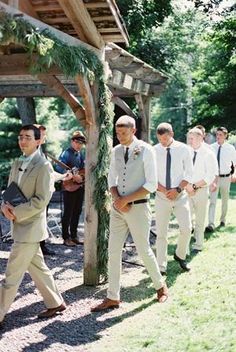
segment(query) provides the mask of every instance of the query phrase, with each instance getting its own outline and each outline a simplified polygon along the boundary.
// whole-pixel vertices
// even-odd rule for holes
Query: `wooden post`
[[[96,211],[93,198],[95,187],[95,181],[93,177],[93,171],[97,164],[99,129],[97,122],[97,117],[99,112],[98,103],[98,90],[96,82],[91,88],[86,77],[78,75],[74,78],[79,88],[85,110],[86,120],[86,134],[87,138],[86,151],[85,178],[85,218],[84,255],[84,285],[95,285],[99,283],[99,275],[97,269],[97,240],[98,218],[97,209]]]
[[[141,127],[141,139],[147,142],[149,142],[150,138],[150,108],[151,98],[148,96],[143,96],[140,94],[136,94],[138,95],[135,95],[136,102],[138,106],[140,115],[142,120]]]

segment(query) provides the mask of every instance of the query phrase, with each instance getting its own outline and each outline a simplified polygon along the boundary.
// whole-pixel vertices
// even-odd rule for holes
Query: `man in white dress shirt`
[[[174,258],[185,272],[191,270],[186,261],[186,256],[189,251],[189,245],[191,234],[191,219],[188,198],[185,188],[192,179],[193,166],[189,147],[183,143],[174,140],[172,126],[168,123],[162,123],[157,126],[157,137],[160,143],[154,146],[156,158],[158,185],[156,195],[156,230],[157,234],[156,247],[157,260],[162,274],[165,275],[167,270],[167,252],[168,242],[167,238],[168,232],[168,224],[173,210],[179,224],[180,233]]]
[[[206,216],[208,199],[209,187],[215,179],[215,176],[218,172],[217,160],[214,154],[210,148],[206,146],[203,140],[204,136],[201,130],[197,128],[192,128],[188,133],[188,143],[191,148],[191,152],[193,163],[193,174],[192,183],[187,185],[186,189],[189,196],[190,207],[193,216],[195,214],[194,236],[196,242],[193,245],[193,253],[197,253],[203,249],[205,221]]]
[[[216,142],[211,145],[213,151],[217,159],[218,163],[219,176],[217,184],[217,189],[213,192],[210,193],[210,198],[209,211],[208,215],[209,219],[208,225],[206,228],[206,232],[213,232],[215,228],[215,215],[216,205],[218,194],[220,191],[221,199],[221,206],[220,227],[224,227],[226,222],[226,217],[227,213],[230,185],[231,181],[235,181],[236,174],[231,176],[231,165],[236,166],[236,151],[234,147],[227,142],[228,130],[224,127],[218,127],[216,133]]]
[[[125,241],[130,231],[138,252],[141,257],[157,291],[157,301],[163,303],[167,298],[168,294],[166,284],[162,277],[154,254],[150,246],[149,240],[149,236],[151,220],[151,211],[148,202],[149,194],[155,191],[157,182],[155,168],[155,158],[153,149],[151,146],[135,137],[135,121],[131,116],[124,115],[119,118],[116,123],[116,133],[120,144],[113,148],[108,178],[108,182],[113,201],[113,204],[110,216],[110,232],[108,250],[109,255],[108,268],[108,280],[109,284],[108,288],[107,297],[102,303],[92,308],[92,312],[100,311],[112,308],[118,308],[120,303],[120,286],[121,264],[122,250]]]

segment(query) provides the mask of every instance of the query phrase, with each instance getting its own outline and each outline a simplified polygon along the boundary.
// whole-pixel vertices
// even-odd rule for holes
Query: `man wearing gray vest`
[[[120,283],[121,265],[122,249],[129,232],[131,233],[138,252],[142,259],[157,291],[157,300],[161,303],[167,300],[168,294],[167,287],[162,277],[155,257],[149,242],[149,236],[151,220],[151,212],[148,202],[149,194],[155,191],[157,182],[154,152],[151,146],[135,137],[136,128],[134,119],[130,116],[124,115],[119,118],[116,123],[116,133],[120,144],[113,149],[112,153],[108,179],[109,186],[113,201],[113,204],[110,216],[110,233],[108,250],[109,254],[108,269],[108,280],[109,284],[108,288],[107,297],[102,303],[92,308],[91,311],[95,312],[119,307],[120,301]]]

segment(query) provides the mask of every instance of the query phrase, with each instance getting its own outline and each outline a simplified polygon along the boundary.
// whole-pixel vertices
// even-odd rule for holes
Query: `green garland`
[[[0,12],[0,45],[7,45],[11,43],[15,43],[23,46],[30,55],[37,54],[38,56],[37,62],[32,65],[31,70],[32,74],[46,72],[53,65],[57,65],[67,77],[73,77],[79,74],[87,77],[90,81],[95,79],[98,83],[99,97],[99,115],[97,123],[99,130],[98,155],[98,162],[93,171],[93,175],[95,182],[94,202],[98,215],[97,248],[98,266],[97,268],[99,276],[106,278],[107,274],[107,258],[108,260],[107,246],[109,231],[109,210],[108,212],[109,199],[107,183],[107,178],[110,150],[108,140],[111,133],[112,121],[113,114],[111,106],[109,93],[104,80],[104,76],[103,65],[95,53],[82,46],[70,46],[55,37],[48,29],[40,30],[25,20],[18,16],[12,16],[4,12]]]

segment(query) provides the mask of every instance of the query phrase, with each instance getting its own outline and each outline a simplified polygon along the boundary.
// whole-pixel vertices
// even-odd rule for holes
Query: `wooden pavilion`
[[[118,106],[127,114],[135,116],[131,109],[122,98],[129,97],[134,98],[138,106],[141,119],[141,137],[148,142],[149,136],[150,110],[150,98],[159,96],[164,87],[167,77],[160,72],[129,53],[118,45],[128,46],[128,35],[117,6],[115,0],[1,0],[0,5],[0,14],[3,16],[7,14],[24,20],[43,31],[47,30],[62,42],[75,47],[79,46],[85,48],[100,59],[104,66],[112,102]],[[60,96],[68,103],[77,118],[85,129],[88,140],[86,151],[85,219],[84,266],[84,283],[91,285],[98,283],[99,279],[99,274],[97,270],[97,242],[98,214],[94,204],[93,195],[95,186],[93,180],[92,173],[98,161],[98,144],[99,140],[97,116],[100,108],[98,100],[98,91],[96,84],[92,84],[85,75],[79,74],[72,78],[65,75],[57,65],[51,65],[46,72],[31,75],[30,66],[33,60],[37,61],[37,54],[29,55],[19,43],[12,39],[7,42],[0,44],[0,99],[7,97],[50,97]],[[79,101],[78,97],[82,97],[83,105]]]

